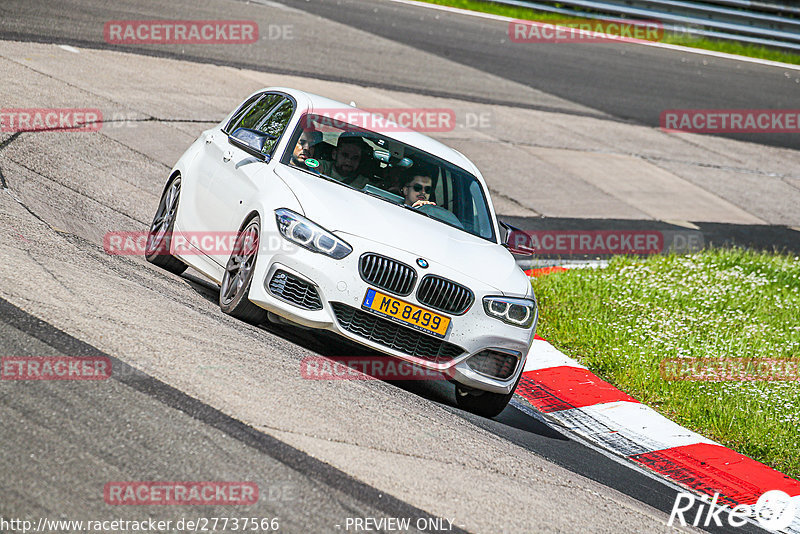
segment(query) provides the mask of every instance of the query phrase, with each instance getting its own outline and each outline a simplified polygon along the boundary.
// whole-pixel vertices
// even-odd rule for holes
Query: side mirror
[[[269,141],[274,141],[279,137],[252,129],[239,127],[233,133],[228,136],[228,139],[231,144],[239,148],[261,160],[267,162],[270,160],[270,155],[263,152]]]
[[[505,234],[503,238],[502,243],[514,256],[530,256],[534,254],[533,239],[529,233],[506,223],[502,221],[498,221]]]

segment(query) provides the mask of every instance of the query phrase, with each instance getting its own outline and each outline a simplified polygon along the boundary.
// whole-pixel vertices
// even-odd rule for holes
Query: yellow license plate
[[[444,337],[450,324],[450,318],[446,317],[409,303],[391,297],[373,289],[368,289],[362,304],[362,308],[374,313],[424,332],[432,334],[438,337]]]

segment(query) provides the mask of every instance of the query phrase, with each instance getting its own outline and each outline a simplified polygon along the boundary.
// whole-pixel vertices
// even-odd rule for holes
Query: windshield
[[[300,120],[281,162],[327,178],[367,194],[371,194],[482,238],[494,241],[494,230],[483,188],[474,175],[448,162],[397,140],[327,117],[316,115],[305,115]]]

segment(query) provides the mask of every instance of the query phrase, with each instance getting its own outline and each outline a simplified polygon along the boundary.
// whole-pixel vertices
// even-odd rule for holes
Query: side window
[[[265,119],[278,102],[284,98],[282,96],[274,94],[266,94],[244,112],[238,122],[234,122],[228,133],[231,133],[240,127],[259,130],[259,123]]]
[[[268,142],[264,149],[264,153],[271,154],[284,132],[292,116],[293,108],[292,102],[288,99],[284,98],[282,102],[275,106],[269,115],[266,116],[261,120],[253,128],[271,135],[275,136],[275,139]]]
[[[225,131],[229,135],[239,127],[257,130],[275,136],[275,140],[270,140],[264,147],[264,154],[271,154],[278,142],[290,120],[294,109],[292,101],[281,95],[268,93],[247,102],[240,108],[229,122]]]
[[[223,131],[226,133],[231,133],[235,128],[241,120],[242,117],[254,103],[264,96],[264,93],[254,95],[242,104],[238,110],[234,114],[226,125]]]

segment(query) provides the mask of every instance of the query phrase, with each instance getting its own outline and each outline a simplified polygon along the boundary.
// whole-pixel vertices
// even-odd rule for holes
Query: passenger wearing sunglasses
[[[424,205],[429,204],[435,205],[435,203],[429,200],[431,194],[433,190],[433,182],[430,176],[414,175],[410,181],[403,187],[401,191],[405,198],[404,203],[414,208]]]

